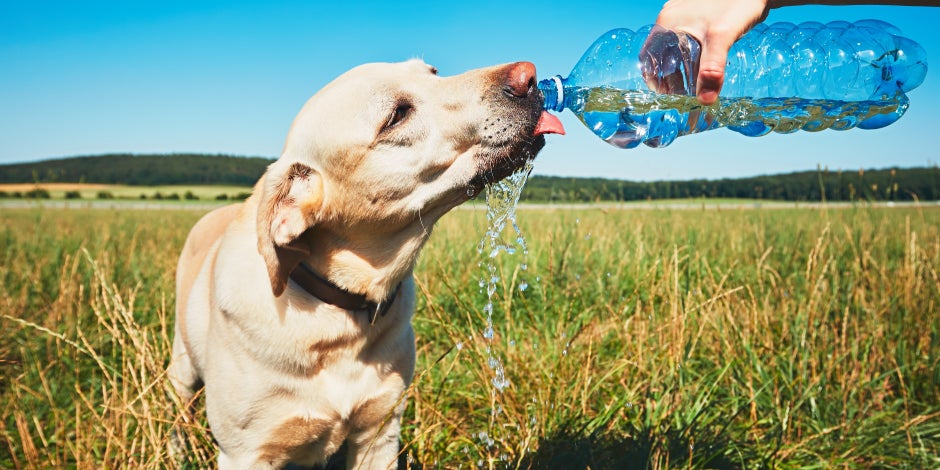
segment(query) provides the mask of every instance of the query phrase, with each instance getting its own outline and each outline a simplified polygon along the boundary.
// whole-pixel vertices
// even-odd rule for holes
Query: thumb
[[[727,55],[733,43],[733,37],[730,41],[721,37],[710,37],[703,44],[696,84],[697,95],[699,102],[705,105],[712,104],[716,102],[724,81],[725,71],[725,66],[727,62]]]

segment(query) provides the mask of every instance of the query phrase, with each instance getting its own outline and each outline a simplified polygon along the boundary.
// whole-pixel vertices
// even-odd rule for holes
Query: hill
[[[919,168],[899,168],[840,171],[819,170],[731,179],[639,182],[612,179],[560,177],[536,175],[530,178],[521,199],[528,202],[572,202],[627,201],[684,198],[740,198],[797,201],[852,201],[859,200],[882,201],[940,201],[940,168],[934,166]],[[0,166],[0,183],[93,183],[150,186],[173,185],[219,185],[252,186],[273,160],[265,158],[191,154],[151,155],[112,154],[108,155],[76,157]]]
[[[110,154],[97,156],[83,156],[8,165],[0,165],[0,183],[95,183],[149,186],[194,184],[199,185],[229,185],[252,186],[273,159],[212,155],[188,154],[148,155]]]

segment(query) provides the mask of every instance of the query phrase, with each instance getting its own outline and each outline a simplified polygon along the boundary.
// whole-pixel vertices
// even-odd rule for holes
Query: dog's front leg
[[[182,408],[179,420],[171,430],[169,446],[170,455],[179,463],[183,462],[188,451],[185,426],[192,425],[194,421],[195,407],[194,402],[196,393],[201,387],[201,380],[196,369],[179,333],[179,326],[177,326],[177,332],[174,339],[172,360],[168,370],[168,377],[180,400]]]
[[[348,448],[347,469],[398,469],[400,423],[402,409],[388,417],[388,421],[370,429],[360,431],[350,435],[347,441]]]

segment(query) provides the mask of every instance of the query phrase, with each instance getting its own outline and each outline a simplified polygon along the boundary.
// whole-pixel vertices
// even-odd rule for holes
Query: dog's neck
[[[394,302],[401,287],[401,282],[396,287],[386,298],[379,302],[374,302],[367,299],[365,295],[352,293],[337,286],[317,273],[306,262],[301,262],[290,274],[290,278],[301,288],[309,294],[327,303],[347,310],[362,311],[367,314],[370,323],[374,323],[378,316],[385,316]]]
[[[368,301],[380,303],[391,296],[403,279],[411,274],[419,252],[429,234],[422,229],[421,231],[408,230],[377,238],[371,235],[357,239],[340,236],[326,230],[312,230],[306,237],[311,253],[304,261],[312,270],[337,287],[350,293],[363,295]]]

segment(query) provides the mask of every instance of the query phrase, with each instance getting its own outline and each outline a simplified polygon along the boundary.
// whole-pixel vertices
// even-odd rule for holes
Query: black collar
[[[393,303],[401,286],[400,282],[386,299],[377,303],[368,300],[365,295],[352,293],[341,288],[314,272],[310,266],[305,263],[300,263],[290,274],[291,279],[309,294],[327,303],[347,310],[364,311],[368,314],[370,324],[375,322],[376,315],[385,316]]]

